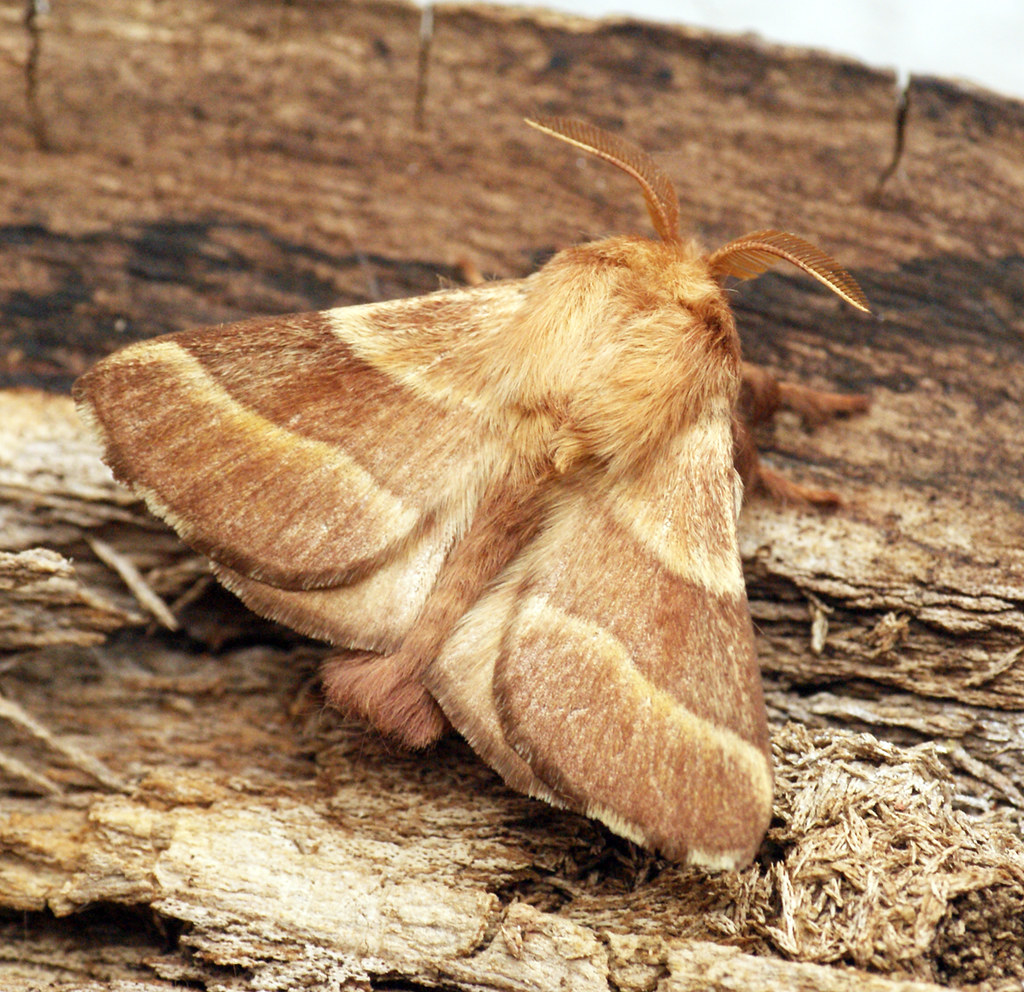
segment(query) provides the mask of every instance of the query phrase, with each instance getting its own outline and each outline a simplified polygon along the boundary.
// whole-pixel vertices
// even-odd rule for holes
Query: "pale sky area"
[[[544,0],[534,0],[528,6],[553,8],[594,17],[624,14],[644,19],[691,25],[729,33],[753,32],[768,41],[823,49],[854,57],[875,67],[968,80],[998,92],[1024,99],[1024,0],[804,0]]]

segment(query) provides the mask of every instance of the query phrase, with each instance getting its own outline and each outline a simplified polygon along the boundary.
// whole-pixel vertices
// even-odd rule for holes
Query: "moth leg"
[[[770,422],[779,409],[787,409],[797,413],[807,428],[812,428],[836,416],[865,412],[870,407],[870,398],[864,394],[847,394],[818,390],[795,383],[779,381],[773,374],[758,366],[744,362],[742,368],[742,380],[738,410],[740,416],[749,428]]]
[[[836,507],[842,502],[840,496],[832,490],[797,483],[761,463],[752,435],[753,428],[771,421],[779,409],[795,411],[809,430],[835,416],[864,412],[869,408],[870,398],[863,394],[843,394],[818,390],[794,383],[780,382],[773,374],[758,366],[744,362],[740,395],[734,427],[735,462],[747,492],[761,491],[780,502],[806,503],[826,507]]]
[[[379,731],[404,747],[421,748],[432,744],[451,727],[439,706],[422,684],[422,677],[464,614],[475,603],[489,583],[536,533],[541,517],[540,508],[545,487],[539,479],[516,489],[500,479],[483,498],[465,535],[456,544],[443,565],[431,593],[400,647],[392,655],[352,654],[329,659],[322,668],[327,699],[344,712],[364,718]]]

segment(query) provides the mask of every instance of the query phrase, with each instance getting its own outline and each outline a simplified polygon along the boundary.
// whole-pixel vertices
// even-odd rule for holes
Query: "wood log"
[[[456,739],[427,755],[397,754],[364,729],[323,711],[314,669],[324,649],[253,617],[209,583],[204,564],[111,481],[66,397],[22,389],[0,392],[0,977],[5,988],[229,988],[680,989],[1016,987],[1024,976],[1024,450],[1024,264],[1021,260],[1024,108],[1017,102],[935,79],[912,78],[900,137],[893,75],[831,57],[672,27],[438,6],[421,130],[414,127],[419,11],[400,3],[190,5],[173,9],[126,0],[83,0],[36,19],[34,42],[14,14],[0,14],[0,88],[16,94],[35,43],[33,99],[0,116],[0,373],[3,385],[61,390],[95,358],[125,341],[205,323],[425,292],[471,265],[497,277],[522,276],[556,246],[647,227],[629,182],[523,128],[521,116],[544,111],[586,117],[647,147],[678,183],[690,227],[711,248],[746,230],[781,226],[822,244],[854,272],[874,306],[869,320],[844,309],[808,280],[783,271],[736,288],[736,309],[747,356],[798,382],[872,394],[869,414],[811,429],[785,416],[761,439],[769,462],[798,479],[839,489],[846,504],[831,515],[754,499],[742,515],[741,546],[772,716],[777,778],[775,817],[757,861],[747,871],[713,875],[668,864],[616,839],[592,822],[512,794]]]

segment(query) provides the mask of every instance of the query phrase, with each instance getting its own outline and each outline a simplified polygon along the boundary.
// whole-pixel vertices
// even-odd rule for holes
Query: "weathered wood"
[[[0,392],[0,782],[0,908],[0,975],[6,988],[185,981],[211,988],[365,988],[388,981],[465,989],[910,988],[907,979],[992,988],[1023,978],[1024,797],[1024,290],[1022,105],[926,78],[911,80],[903,159],[879,188],[895,140],[893,77],[844,61],[671,28],[439,7],[423,132],[412,131],[419,12],[399,4],[157,6],[85,0],[45,16],[34,103],[0,116],[0,344],[5,382],[63,387],[94,358],[125,340],[202,323],[426,291],[470,261],[496,276],[523,275],[551,247],[610,232],[647,230],[630,183],[524,129],[518,118],[539,111],[582,115],[644,144],[678,183],[689,221],[709,247],[757,227],[787,227],[822,243],[858,276],[876,311],[870,320],[845,310],[808,281],[783,272],[737,288],[737,311],[748,356],[808,384],[873,393],[870,414],[810,431],[784,417],[764,440],[778,468],[843,491],[848,505],[830,516],[755,500],[743,514],[742,547],[775,730],[777,814],[758,862],[746,872],[712,876],[651,860],[588,822],[508,793],[458,740],[429,755],[395,755],[366,732],[322,713],[314,671],[321,651],[210,593],[202,563],[112,484],[64,397]],[[17,12],[0,15],[0,91],[20,93],[28,43]],[[151,620],[153,594],[171,606],[185,632],[169,636]],[[39,113],[54,153],[38,153]]]
[[[250,967],[253,987],[322,987],[327,975],[363,980],[395,973],[412,982],[501,989],[536,988],[647,988],[661,974],[687,981],[686,950],[693,939],[718,941],[819,962],[845,961],[886,974],[946,977],[958,954],[985,965],[981,940],[1020,939],[1024,855],[1012,835],[954,811],[952,783],[929,745],[909,750],[879,743],[871,736],[810,734],[793,725],[775,734],[780,795],[766,853],[755,870],[717,875],[653,864],[606,840],[592,824],[510,795],[455,742],[442,748],[426,769],[413,767],[423,758],[396,759],[352,733],[338,733],[320,755],[325,795],[309,777],[287,779],[264,768],[241,773],[257,749],[241,734],[245,755],[224,755],[217,769],[207,756],[202,770],[150,763],[131,796],[73,796],[61,802],[8,798],[0,839],[7,854],[0,877],[0,899],[10,908],[70,914],[97,903],[147,904],[166,918],[187,923],[178,949],[207,965]],[[792,970],[776,963],[744,968],[785,985]],[[195,712],[164,721],[163,733],[192,734]],[[474,795],[472,809],[452,794],[455,786]],[[994,964],[1004,971],[1015,959],[1001,952]],[[271,735],[282,739],[292,730],[282,723]]]

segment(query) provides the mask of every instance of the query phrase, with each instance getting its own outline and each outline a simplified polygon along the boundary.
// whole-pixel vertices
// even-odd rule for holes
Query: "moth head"
[[[705,259],[710,275],[720,284],[729,276],[745,279],[758,275],[780,261],[786,261],[812,276],[856,308],[868,313],[867,299],[853,277],[825,252],[798,236],[777,230],[763,230],[734,239]],[[644,150],[625,139],[591,124],[570,118],[539,117],[525,120],[527,124],[609,162],[633,177],[640,185],[653,226],[663,241],[672,244],[680,242],[678,196],[670,179]]]

